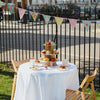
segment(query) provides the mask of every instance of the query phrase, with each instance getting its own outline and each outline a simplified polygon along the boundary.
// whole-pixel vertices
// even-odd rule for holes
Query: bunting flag
[[[18,8],[19,12],[20,21],[22,19],[26,11],[25,9]]]
[[[1,0],[0,2],[0,6],[2,6]]]
[[[96,21],[96,22],[98,25],[100,29],[100,21]]]
[[[96,21],[98,25],[99,23],[100,25],[100,21]]]
[[[5,3],[0,0],[0,6],[5,6]]]
[[[74,11],[73,9],[72,14],[77,14],[78,15],[79,14],[79,10]]]
[[[79,14],[79,10],[76,10],[76,14],[78,15]]]
[[[72,13],[73,14],[76,12],[73,10]]]
[[[52,16],[46,15],[43,14],[43,18],[44,18],[46,24],[48,24],[51,17]]]
[[[55,17],[56,22],[59,27],[62,23],[63,21],[63,18],[59,17]]]
[[[38,15],[38,13],[33,13],[35,12],[30,11],[30,15],[31,14],[33,19],[34,19],[35,22]]]
[[[86,21],[82,20],[83,24],[84,22],[84,27],[85,25],[87,32],[89,29],[90,24],[91,26],[91,21]]]
[[[74,31],[74,29],[76,25],[78,20],[76,19],[69,19],[70,25],[71,23],[71,27]]]
[[[13,13],[15,6],[8,4],[7,5],[8,9],[10,13]]]

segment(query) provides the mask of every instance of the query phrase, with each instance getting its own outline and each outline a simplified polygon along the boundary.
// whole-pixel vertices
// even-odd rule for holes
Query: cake
[[[64,66],[60,66],[59,68],[56,69],[61,70],[66,70],[66,66],[62,65]]]
[[[52,66],[56,66],[56,62],[57,60],[56,55],[60,53],[58,51],[54,49],[55,43],[52,41],[48,41],[50,42],[46,41],[44,45],[45,47],[45,49],[41,51],[42,57],[41,56],[40,60],[43,61],[43,65]]]
[[[38,60],[35,62],[40,63],[40,61]]]
[[[66,66],[60,66],[60,68],[65,69],[66,69]]]

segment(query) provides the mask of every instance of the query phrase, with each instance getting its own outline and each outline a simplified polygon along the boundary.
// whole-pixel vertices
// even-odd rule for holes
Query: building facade
[[[1,0],[4,1],[6,3],[14,3],[17,7],[19,5],[23,8],[24,8],[31,5],[41,5],[50,4],[48,5],[54,4],[52,5],[59,4],[67,4],[69,2],[76,3],[85,4],[83,3],[87,4],[85,3],[89,4],[96,3],[100,2],[100,0]]]

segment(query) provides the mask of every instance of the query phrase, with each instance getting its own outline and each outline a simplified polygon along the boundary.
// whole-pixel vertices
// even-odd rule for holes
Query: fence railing
[[[99,68],[99,72],[96,78],[95,83],[95,87],[96,87],[100,88],[100,30],[100,26],[94,21],[92,23],[89,27],[89,31],[86,31],[86,29],[83,24],[82,21],[79,21],[76,25],[75,29],[73,31],[70,24],[68,20],[64,20],[61,26],[59,28],[57,25],[54,18],[51,18],[49,24],[45,24],[45,21],[44,21],[42,16],[38,16],[37,20],[35,21],[34,21],[29,13],[26,13],[24,16],[23,20],[19,20],[18,17],[17,17],[12,20],[13,16],[14,15],[9,15],[9,17],[8,21],[5,15],[5,20],[2,20],[0,23],[0,62],[3,63],[11,63],[11,60],[20,60],[27,59],[33,56],[34,56],[35,59],[39,59],[41,55],[41,50],[45,49],[44,48],[42,44],[49,40],[54,40],[55,36],[56,38],[55,40],[56,44],[57,44],[55,49],[58,49],[60,53],[59,52],[58,58],[59,60],[68,59],[69,61],[70,62],[76,64],[78,68],[80,81],[82,79],[83,79],[86,74],[91,74],[96,67]],[[41,7],[39,8],[38,6],[38,9],[30,9],[33,11],[39,12],[43,14],[45,13],[46,14],[54,16],[56,16],[68,18],[74,18],[82,20],[99,20],[96,16],[97,16],[97,11],[96,7],[93,9],[88,7],[88,12],[84,6],[83,12],[84,10],[84,13],[81,17],[80,7],[79,10],[79,14],[76,16],[73,15],[75,14],[68,14],[67,10],[69,9],[66,7],[60,7],[60,9],[61,13],[57,12],[48,12],[46,9],[44,13],[42,9]],[[18,11],[16,10],[15,9],[15,14],[18,15]],[[92,15],[94,15],[93,19],[92,16]],[[91,12],[94,11],[94,13]],[[87,16],[88,14],[88,18]]]

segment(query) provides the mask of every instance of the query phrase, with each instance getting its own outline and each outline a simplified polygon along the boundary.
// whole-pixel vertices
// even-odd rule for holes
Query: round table
[[[45,69],[43,66],[42,69],[35,71],[37,70],[32,70],[31,68],[32,66],[30,62],[26,63],[25,63],[19,66],[18,74],[17,76],[16,89],[15,93],[14,100],[64,100],[65,98],[65,93],[66,89],[70,89],[77,90],[79,88],[79,84],[78,71],[76,66],[70,63],[69,62],[69,67],[65,70],[59,70],[55,67],[59,67],[57,66],[56,66],[52,68]],[[57,62],[57,65],[61,65],[62,62]]]

